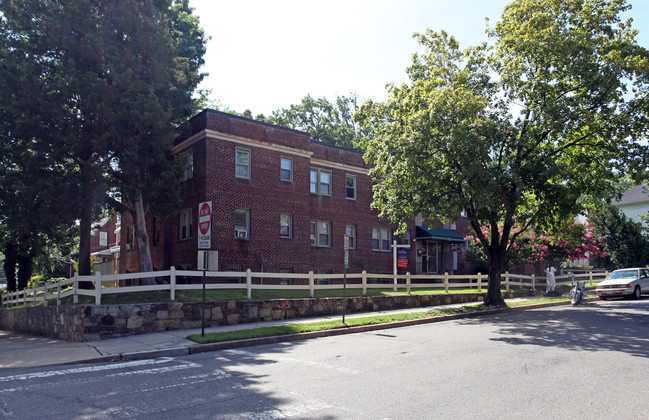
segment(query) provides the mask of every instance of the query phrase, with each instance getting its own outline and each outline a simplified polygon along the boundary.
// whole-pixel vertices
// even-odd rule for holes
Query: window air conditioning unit
[[[235,237],[238,238],[243,238],[243,239],[247,238],[247,231],[245,230],[235,230]]]

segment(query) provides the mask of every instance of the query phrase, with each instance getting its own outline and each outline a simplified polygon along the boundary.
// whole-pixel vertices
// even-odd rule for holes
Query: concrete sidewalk
[[[201,329],[169,331],[79,343],[17,334],[0,330],[0,368],[18,368],[77,363],[106,362],[123,359],[131,360],[167,356],[178,356],[201,352],[268,343],[329,335],[333,331],[337,334],[358,332],[386,328],[386,324],[382,326],[359,327],[341,330],[331,330],[329,334],[321,333],[306,333],[297,337],[279,336],[253,340],[246,342],[227,342],[215,344],[198,344],[185,338],[193,334],[201,334]],[[342,315],[332,316],[262,322],[205,328],[205,332],[220,332],[328,320],[340,320]],[[347,314],[346,319],[383,314],[419,312],[465,306],[469,303],[456,304],[375,312]],[[403,322],[392,326],[413,325],[417,323],[430,322],[429,320]],[[552,306],[569,302],[545,304],[541,306]],[[479,314],[498,313],[498,310]],[[522,299],[512,299],[508,302]]]

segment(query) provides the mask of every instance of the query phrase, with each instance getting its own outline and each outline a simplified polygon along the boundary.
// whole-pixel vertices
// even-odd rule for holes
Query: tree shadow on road
[[[573,307],[557,307],[502,314],[463,320],[462,324],[492,323],[498,327],[497,333],[501,336],[492,340],[518,345],[556,346],[570,350],[581,351],[621,351],[635,356],[649,357],[649,300],[641,301],[625,301],[593,302]]]

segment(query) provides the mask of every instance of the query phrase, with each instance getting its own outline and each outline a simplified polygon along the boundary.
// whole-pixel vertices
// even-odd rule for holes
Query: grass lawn
[[[101,300],[102,304],[126,304],[171,302],[169,292],[153,292],[121,293],[102,295]],[[285,299],[305,299],[310,297],[308,290],[252,290],[252,300]],[[227,300],[247,300],[247,294],[245,290],[206,290],[206,300],[210,301]],[[176,292],[176,302],[193,302],[202,300],[202,290],[185,290]],[[404,296],[408,294],[405,288],[398,288],[396,293],[392,288],[367,289],[367,296]],[[316,298],[343,297],[343,289],[337,289],[315,290],[314,294]],[[444,288],[411,289],[411,295],[447,294]],[[479,293],[476,288],[450,288],[448,294]],[[96,301],[93,296],[78,296],[79,304],[92,304]],[[362,296],[362,289],[346,289],[346,297],[355,297]],[[72,296],[62,299],[62,305],[71,305],[73,301]],[[55,301],[50,301],[49,305],[56,304]],[[482,292],[486,292],[486,288],[482,288]]]

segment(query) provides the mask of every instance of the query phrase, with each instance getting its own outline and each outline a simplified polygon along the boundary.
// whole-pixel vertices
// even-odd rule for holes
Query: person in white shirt
[[[546,293],[548,293],[555,290],[555,275],[556,269],[551,266],[546,269]]]

